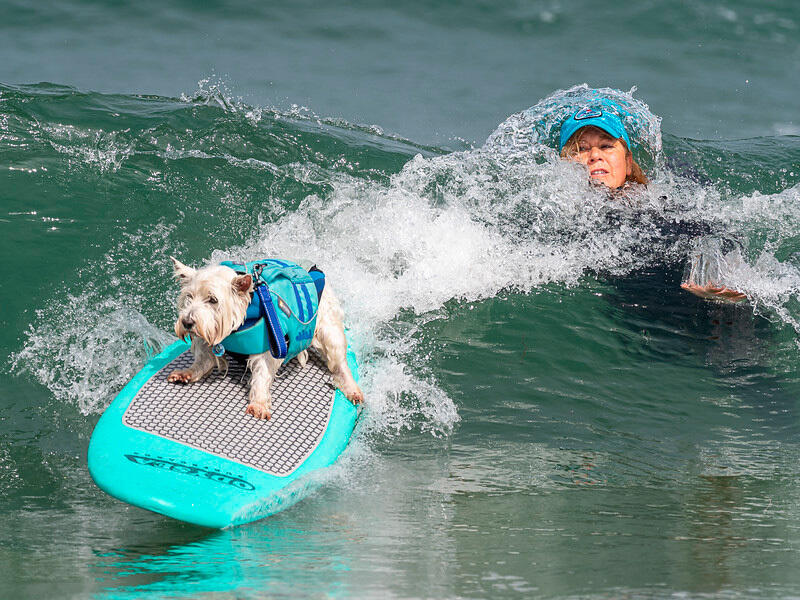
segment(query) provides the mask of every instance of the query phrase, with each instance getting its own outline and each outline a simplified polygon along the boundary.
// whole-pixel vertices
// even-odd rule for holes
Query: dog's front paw
[[[363,404],[364,400],[364,395],[362,391],[358,385],[354,385],[344,392],[349,401],[355,405]]]
[[[272,414],[270,407],[266,404],[258,402],[251,402],[246,409],[246,414],[252,415],[258,419],[264,419],[269,420]]]
[[[167,381],[173,383],[188,383],[192,381],[192,375],[190,371],[175,370],[168,375]]]

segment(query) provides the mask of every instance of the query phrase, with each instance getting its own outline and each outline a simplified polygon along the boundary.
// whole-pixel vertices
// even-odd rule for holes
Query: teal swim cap
[[[559,152],[576,131],[584,127],[589,126],[598,127],[615,138],[622,138],[630,149],[631,143],[621,119],[617,113],[623,111],[614,103],[605,99],[582,108],[577,111],[562,124],[559,145]]]

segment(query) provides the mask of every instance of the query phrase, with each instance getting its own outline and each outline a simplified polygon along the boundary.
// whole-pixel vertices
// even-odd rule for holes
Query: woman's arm
[[[736,303],[747,299],[746,295],[721,283],[730,272],[743,261],[740,250],[736,245],[727,252],[723,251],[723,245],[720,239],[709,236],[704,236],[698,240],[695,250],[691,255],[684,277],[681,288],[697,296],[705,299]],[[731,243],[728,239],[727,243],[730,248]]]
[[[742,293],[724,286],[718,286],[710,282],[704,285],[700,285],[690,281],[686,281],[681,284],[681,288],[701,298],[736,303],[747,299],[746,295]]]

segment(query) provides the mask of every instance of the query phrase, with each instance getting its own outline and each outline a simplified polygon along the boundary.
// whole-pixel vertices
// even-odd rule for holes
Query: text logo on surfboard
[[[132,462],[142,465],[170,471],[177,473],[205,478],[216,482],[233,486],[239,489],[251,491],[256,489],[252,484],[243,479],[224,474],[216,471],[212,471],[193,466],[167,460],[131,454],[126,454],[125,457]]]

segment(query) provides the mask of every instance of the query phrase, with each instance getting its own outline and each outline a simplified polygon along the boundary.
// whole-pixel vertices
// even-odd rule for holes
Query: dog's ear
[[[251,275],[247,274],[235,277],[232,281],[232,286],[235,292],[242,295],[249,294],[252,289],[253,283]]]
[[[196,270],[190,267],[185,265],[173,257],[170,257],[173,263],[174,269],[174,274],[176,278],[183,282],[192,277],[196,272]]]

